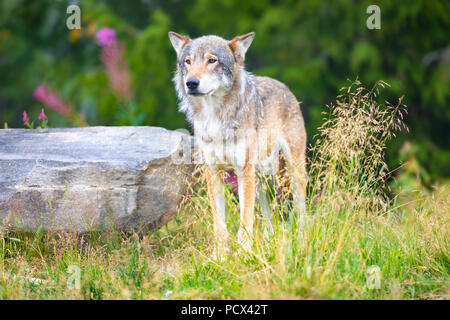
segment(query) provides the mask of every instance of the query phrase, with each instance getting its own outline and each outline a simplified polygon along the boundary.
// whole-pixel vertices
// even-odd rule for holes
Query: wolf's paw
[[[245,229],[240,228],[237,235],[237,240],[239,245],[239,249],[246,252],[250,252],[252,247],[252,240],[248,233],[244,230]]]

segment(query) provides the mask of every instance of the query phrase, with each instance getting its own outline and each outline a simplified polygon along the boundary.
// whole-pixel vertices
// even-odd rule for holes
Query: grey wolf
[[[194,130],[194,136],[206,164],[206,177],[214,221],[214,229],[217,241],[215,250],[225,249],[228,236],[225,221],[224,185],[218,174],[219,170],[230,168],[234,170],[238,178],[240,211],[240,226],[237,236],[238,242],[243,250],[251,250],[255,218],[254,207],[256,193],[263,206],[263,210],[270,229],[270,211],[267,206],[267,197],[262,183],[257,183],[257,172],[268,172],[273,164],[278,162],[280,155],[284,155],[287,170],[278,170],[290,174],[294,203],[303,217],[305,213],[305,194],[307,182],[305,171],[306,132],[303,118],[298,101],[286,85],[272,78],[255,76],[244,69],[245,55],[255,36],[254,32],[239,36],[229,41],[214,35],[204,36],[194,39],[169,31],[169,38],[177,54],[177,69],[173,78],[179,101],[179,110],[185,113]]]

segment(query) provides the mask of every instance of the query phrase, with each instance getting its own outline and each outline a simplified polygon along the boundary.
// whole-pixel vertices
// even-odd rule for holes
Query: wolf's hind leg
[[[270,208],[269,201],[267,193],[267,181],[264,177],[260,177],[257,184],[257,201],[262,211],[265,223],[264,228],[264,238],[267,242],[274,233],[271,217],[271,213]]]
[[[304,166],[300,165],[293,166],[295,165],[291,165],[289,169],[291,178],[293,182],[292,187],[293,198],[295,210],[297,211],[298,215],[298,225],[301,230],[304,228],[305,221],[307,213],[306,212],[306,203],[305,205],[306,197],[307,177],[306,172]]]
[[[299,152],[299,150],[292,145],[290,147],[282,149],[285,157],[287,161],[288,172],[290,177],[291,183],[290,182],[293,196],[294,206],[294,211],[297,216],[298,220],[298,225],[301,230],[303,229],[306,217],[306,191],[308,178],[306,172],[305,157],[304,153]]]

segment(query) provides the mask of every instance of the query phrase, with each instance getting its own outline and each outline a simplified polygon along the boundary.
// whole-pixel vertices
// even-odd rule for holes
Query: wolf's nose
[[[192,78],[188,78],[186,82],[186,86],[191,90],[194,90],[198,88],[200,80],[195,77],[190,77]]]

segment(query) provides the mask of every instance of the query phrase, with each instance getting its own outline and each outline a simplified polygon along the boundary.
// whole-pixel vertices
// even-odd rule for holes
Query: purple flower
[[[96,33],[96,37],[98,41],[98,44],[103,47],[112,45],[117,42],[116,41],[116,33],[114,29],[110,28],[102,28]]]
[[[227,172],[227,173],[224,180],[225,180],[225,183],[230,184],[232,188],[233,193],[236,195],[238,195],[238,181],[237,176],[235,173],[231,172]]]
[[[39,116],[38,115],[38,120],[41,120],[39,121],[46,119],[47,119],[47,117],[44,112],[44,111],[43,107]]]
[[[157,251],[157,245],[152,244],[152,245],[149,246],[149,252],[153,252]]]
[[[27,123],[29,120],[29,118],[26,111],[24,111],[23,114],[23,121],[24,125],[27,125]]]
[[[157,251],[158,246],[156,244],[155,245],[153,241],[149,240],[147,241],[149,242],[145,241],[146,243],[148,252],[152,253]]]

